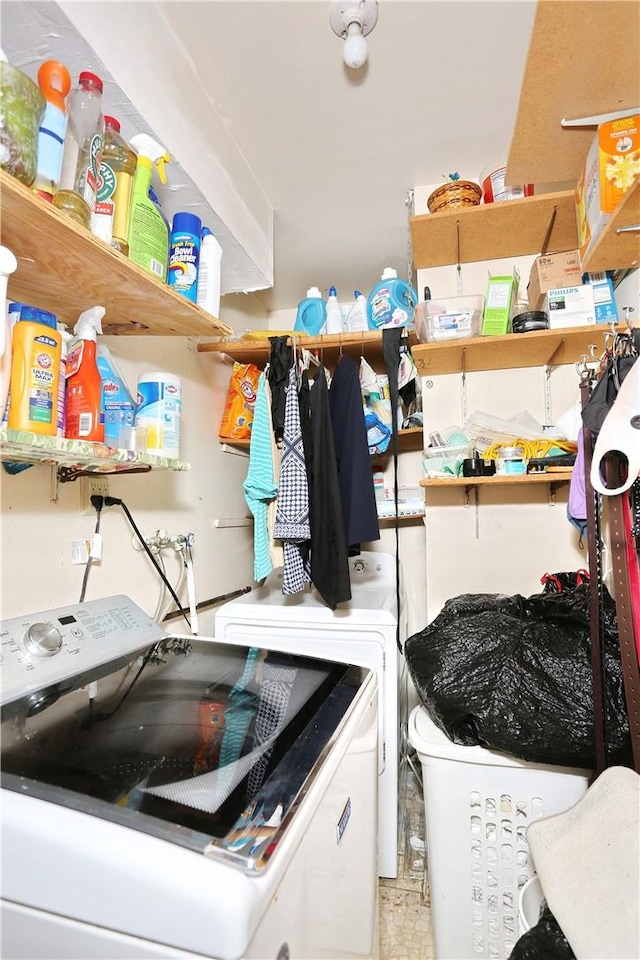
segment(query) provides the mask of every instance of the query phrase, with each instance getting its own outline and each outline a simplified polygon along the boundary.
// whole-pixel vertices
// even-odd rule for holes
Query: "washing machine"
[[[406,637],[406,622],[402,600],[399,632],[396,593],[396,557],[382,552],[364,552],[349,559],[352,599],[331,611],[312,587],[290,597],[282,594],[282,568],[273,570],[262,586],[219,607],[215,617],[215,638],[233,644],[254,643],[276,649],[357,664],[375,671],[378,682],[378,870],[380,878],[396,878],[398,871],[399,819],[398,788],[403,732],[406,728],[406,675],[403,657],[398,647],[398,635],[401,647]]]
[[[376,808],[371,802],[377,779],[377,683],[372,670],[295,653],[168,636],[127,597],[118,596],[16,618],[2,624],[2,845],[1,956],[12,958],[195,958],[280,960],[377,957]]]

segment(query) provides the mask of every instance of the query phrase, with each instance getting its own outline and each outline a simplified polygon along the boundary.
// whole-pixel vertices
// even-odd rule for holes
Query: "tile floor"
[[[405,795],[401,802],[405,820],[411,828],[401,833],[398,879],[381,879],[379,889],[379,940],[380,960],[434,960],[428,886],[424,868],[424,853],[420,848],[420,840],[424,841],[424,805],[421,786],[409,768],[401,781],[401,790]],[[419,848],[413,850],[405,840],[406,835],[420,838],[413,844]]]

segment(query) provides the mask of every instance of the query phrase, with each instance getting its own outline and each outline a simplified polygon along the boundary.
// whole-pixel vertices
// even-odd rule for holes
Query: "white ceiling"
[[[406,278],[409,253],[407,193],[413,186],[438,183],[451,171],[476,180],[486,164],[507,159],[536,4],[527,0],[488,2],[481,0],[380,0],[377,25],[369,37],[369,62],[359,71],[350,71],[342,63],[342,42],[332,31],[328,20],[333,3],[321,0],[218,0],[207,2],[161,2],[166,19],[192,59],[204,89],[274,208],[275,287],[258,295],[269,309],[293,307],[309,287],[336,285],[341,299],[350,300],[356,287],[367,293],[385,266],[394,266]]]

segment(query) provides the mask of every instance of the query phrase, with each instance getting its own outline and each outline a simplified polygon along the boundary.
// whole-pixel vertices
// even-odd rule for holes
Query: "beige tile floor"
[[[401,837],[398,878],[394,879],[381,879],[379,889],[379,940],[380,960],[434,960],[433,944],[428,889],[424,868],[424,858],[419,851],[412,851],[405,842],[405,832],[403,829]],[[401,805],[410,824],[409,835],[424,837],[424,807],[421,788],[412,772],[408,770],[401,786],[405,792],[405,799]]]

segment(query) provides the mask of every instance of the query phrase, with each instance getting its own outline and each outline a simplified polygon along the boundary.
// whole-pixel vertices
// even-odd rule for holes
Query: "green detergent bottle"
[[[158,174],[162,183],[167,183],[163,165],[170,160],[169,154],[163,146],[146,134],[139,134],[130,139],[130,145],[138,155],[135,174],[133,180],[128,240],[129,244],[129,259],[166,282],[169,247],[169,232],[166,222],[149,196],[154,166],[158,168]]]

